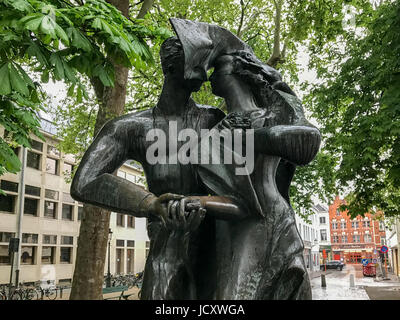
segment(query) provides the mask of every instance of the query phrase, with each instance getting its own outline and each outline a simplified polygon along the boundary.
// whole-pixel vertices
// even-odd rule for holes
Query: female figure
[[[237,122],[242,126],[247,123],[249,128],[255,129],[255,146],[254,151],[255,165],[254,170],[248,177],[235,175],[236,164],[198,164],[197,169],[200,178],[210,192],[218,196],[228,196],[238,208],[242,208],[242,214],[237,214],[235,219],[222,219],[216,214],[216,246],[217,282],[216,299],[311,299],[311,289],[303,255],[303,244],[297,229],[293,210],[278,188],[277,183],[281,185],[281,190],[287,190],[290,182],[291,172],[286,175],[283,169],[277,177],[277,168],[282,158],[295,165],[305,165],[313,159],[318,151],[320,143],[320,132],[306,120],[299,100],[272,68],[265,66],[251,53],[242,50],[216,58],[214,73],[210,79],[214,94],[224,97],[229,115],[215,127],[221,130],[225,128],[234,128]],[[197,197],[202,206],[207,208],[208,202],[207,197]]]

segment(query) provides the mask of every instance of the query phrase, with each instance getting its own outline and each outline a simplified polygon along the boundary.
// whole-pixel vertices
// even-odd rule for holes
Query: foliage
[[[161,28],[169,29],[172,36],[173,34],[169,21],[169,17],[178,17],[216,24],[228,29],[251,45],[256,54],[262,61],[267,62],[273,53],[275,45],[279,47],[281,54],[276,66],[283,75],[284,79],[292,87],[296,87],[299,83],[298,73],[302,71],[298,67],[296,59],[300,44],[311,48],[315,51],[330,41],[334,41],[336,36],[343,33],[342,23],[343,15],[343,7],[348,1],[336,0],[329,3],[321,1],[296,1],[252,0],[242,1],[224,0],[220,1],[206,0],[189,1],[185,0],[158,0],[145,18]],[[329,201],[336,194],[333,190],[334,176],[327,163],[332,164],[329,154],[325,153],[318,156],[311,165],[297,170],[291,193],[292,201],[295,207],[305,209],[296,211],[310,213],[312,201],[311,195],[318,193],[324,200]],[[163,75],[159,60],[155,58],[155,64],[145,69],[135,69],[131,71],[129,81],[126,108],[126,112],[145,109],[155,106],[162,89]],[[223,103],[222,99],[211,94],[210,83],[205,83],[199,92],[192,95],[197,103],[221,107]],[[275,18],[277,13],[278,3],[281,9],[280,24],[279,32],[280,40],[276,45],[274,36],[277,30]],[[156,44],[150,49],[154,56],[158,56],[161,44]],[[137,15],[138,6],[131,6],[132,15]],[[327,187],[321,189],[321,183],[325,183]]]
[[[217,24],[228,29],[250,44],[258,57],[266,63],[279,45],[280,55],[275,66],[283,75],[284,80],[297,91],[305,92],[304,107],[318,121],[323,137],[323,147],[311,165],[297,168],[291,191],[291,201],[298,212],[306,219],[315,198],[329,204],[338,193],[352,191],[348,206],[353,216],[375,209],[384,210],[386,214],[394,214],[398,208],[399,198],[398,137],[398,86],[398,38],[394,30],[398,29],[395,6],[398,2],[388,2],[376,7],[374,1],[362,0],[303,1],[257,0],[238,1],[228,0],[216,1],[160,0],[155,2],[145,21],[164,29],[169,29],[165,36],[173,34],[168,19],[172,16]],[[126,112],[145,109],[155,106],[162,88],[163,76],[158,58],[155,63],[145,68],[131,69],[128,88]],[[301,71],[296,60],[301,45],[310,55],[309,68],[315,70],[318,78],[317,84],[300,83],[298,75]],[[200,91],[193,95],[197,103],[221,106],[221,99],[212,95],[209,83],[205,83]],[[156,43],[150,50],[153,56],[158,56],[161,43]],[[279,22],[279,39],[276,43],[278,7],[282,10]],[[130,6],[134,16],[139,11],[138,6]],[[350,13],[355,13],[355,27],[351,25],[353,17]],[[70,114],[75,116],[71,105]],[[88,113],[82,112],[83,120]],[[76,104],[77,110],[83,110]]]
[[[114,70],[111,60],[129,67],[144,68],[147,63],[153,63],[153,58],[146,40],[165,38],[165,31],[139,20],[127,19],[114,7],[103,0],[70,1],[66,0],[0,0],[0,6],[0,124],[8,131],[8,140],[0,139],[0,174],[19,171],[20,163],[13,153],[11,147],[17,145],[22,145],[29,148],[29,134],[32,133],[40,137],[38,115],[43,97],[40,91],[40,84],[32,80],[32,72],[39,74],[41,83],[47,83],[50,79],[63,81],[69,84],[68,95],[74,97],[78,103],[82,103],[82,97],[88,97],[87,90],[81,81],[82,75],[98,77],[104,86],[114,86]]]
[[[356,28],[343,35],[344,46],[330,49],[330,68],[323,66],[317,69],[319,77],[324,80],[321,84],[312,86],[309,94],[306,99],[314,117],[319,121],[325,140],[324,150],[334,156],[337,180],[341,191],[347,194],[346,205],[341,209],[348,209],[352,217],[369,212],[383,211],[386,216],[398,215],[400,210],[400,138],[400,35],[398,31],[400,27],[400,0],[385,2],[375,10],[368,6],[356,16]]]

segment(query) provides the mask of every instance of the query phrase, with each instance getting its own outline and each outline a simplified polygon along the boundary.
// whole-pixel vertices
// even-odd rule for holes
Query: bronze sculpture
[[[166,81],[158,105],[153,109],[115,119],[106,124],[86,153],[73,181],[71,193],[75,199],[104,207],[115,211],[149,218],[150,253],[146,265],[141,299],[311,299],[309,281],[302,254],[303,246],[294,221],[294,213],[290,206],[288,192],[295,165],[305,165],[314,158],[319,147],[320,137],[318,130],[306,121],[301,104],[291,89],[282,81],[279,73],[259,61],[248,46],[225,29],[216,26],[179,19],[170,19],[180,40],[170,39],[166,41],[160,54]],[[247,124],[241,128],[255,129],[255,172],[240,176],[235,175],[236,164],[150,164],[144,156],[149,145],[144,136],[149,129],[157,128],[168,132],[167,123],[177,120],[179,129],[191,128],[198,132],[206,128],[235,130],[238,121]],[[211,67],[215,68],[211,81],[214,93],[225,98],[228,109],[227,117],[216,108],[197,106],[190,98],[190,93],[198,89],[201,83],[206,80],[206,72]],[[128,158],[142,162],[151,194],[111,174]],[[169,136],[169,141],[177,138]]]

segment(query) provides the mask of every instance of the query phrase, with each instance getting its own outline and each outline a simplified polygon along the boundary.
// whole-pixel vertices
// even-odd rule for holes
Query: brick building
[[[330,230],[332,250],[334,260],[338,260],[342,259],[346,263],[360,263],[363,258],[369,259],[378,258],[379,249],[382,245],[386,245],[385,229],[384,222],[376,219],[377,217],[366,212],[365,217],[357,216],[356,219],[352,219],[347,215],[347,211],[341,212],[338,207],[345,202],[337,197],[329,209],[329,214]]]

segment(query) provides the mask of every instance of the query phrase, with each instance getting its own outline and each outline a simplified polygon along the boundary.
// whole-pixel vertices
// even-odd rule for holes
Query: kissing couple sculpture
[[[141,299],[281,299],[311,299],[311,288],[303,256],[303,244],[296,226],[294,213],[289,200],[289,187],[297,166],[309,164],[318,152],[321,139],[319,131],[305,119],[301,102],[276,70],[261,62],[248,45],[227,30],[218,26],[200,22],[171,18],[171,23],[178,37],[169,38],[162,44],[160,55],[164,76],[164,85],[157,105],[153,108],[119,117],[106,123],[84,155],[71,185],[71,195],[77,200],[114,211],[148,219],[148,233],[150,240],[150,249],[145,268]],[[232,155],[232,163],[217,162],[181,163],[150,163],[145,154],[151,144],[146,137],[150,130],[157,129],[165,132],[168,142],[180,147],[185,144],[169,133],[169,125],[173,120],[178,130],[191,129],[201,136],[201,143],[209,144],[211,152],[209,156]],[[244,139],[242,149],[253,151],[254,169],[238,175],[238,155],[226,143],[212,144],[212,139],[225,139],[214,132],[238,129],[245,131],[253,130],[254,148],[246,148]],[[225,99],[227,114],[217,108],[196,104],[191,97],[192,92],[198,91],[207,78],[207,70],[215,68],[210,78],[213,93]],[[115,175],[115,171],[128,159],[142,163],[148,185],[148,191]],[[203,129],[213,129],[214,134],[201,134]],[[172,156],[166,151],[165,158]]]

